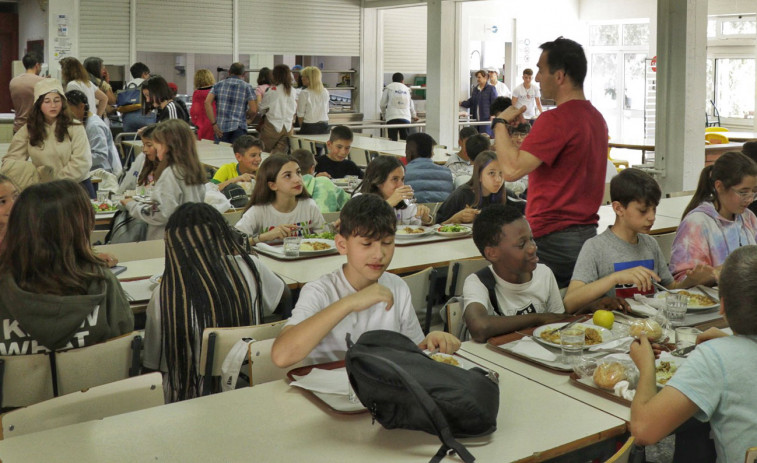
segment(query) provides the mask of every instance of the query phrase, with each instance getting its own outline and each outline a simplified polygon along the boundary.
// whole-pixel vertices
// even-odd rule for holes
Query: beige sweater
[[[92,157],[89,144],[84,126],[80,124],[69,126],[68,133],[63,142],[58,142],[55,138],[55,131],[56,123],[47,126],[47,136],[41,148],[30,145],[27,126],[23,126],[14,136],[7,153],[3,159],[3,164],[8,160],[27,160],[31,158],[32,163],[38,168],[44,166],[52,168],[56,179],[70,179],[76,182],[80,182],[88,178],[92,162]]]

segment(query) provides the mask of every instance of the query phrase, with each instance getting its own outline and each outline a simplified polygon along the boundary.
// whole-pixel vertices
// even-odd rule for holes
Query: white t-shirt
[[[97,104],[98,103],[95,94],[96,87],[89,82],[85,83],[78,81],[73,80],[67,83],[66,90],[67,92],[73,90],[80,90],[86,95],[88,100],[89,110],[93,115],[96,115],[98,111]]]
[[[500,278],[494,271],[491,264],[488,268],[494,273],[495,283],[495,292],[500,310],[506,316],[512,316],[533,313],[564,313],[564,307],[557,283],[552,272],[546,265],[538,264],[532,275],[531,281],[519,284],[510,283]],[[472,303],[479,303],[485,307],[489,315],[496,315],[494,309],[490,302],[488,290],[475,273],[466,278],[463,289],[463,294],[465,309]]]
[[[319,94],[308,88],[300,92],[297,101],[297,116],[302,117],[304,123],[328,122],[329,103],[330,97],[329,92],[324,88]]]
[[[517,98],[518,100],[515,106],[519,108],[525,105],[527,109],[523,115],[524,119],[532,119],[536,117],[536,98],[540,98],[540,90],[536,84],[532,83],[529,89],[526,89],[522,84],[518,86],[513,90],[512,95],[513,98]]]
[[[266,120],[279,132],[284,128],[289,132],[292,128],[293,119],[297,108],[297,93],[294,88],[290,89],[290,95],[286,94],[285,87],[281,86],[271,86],[265,93],[259,108],[260,112],[267,109],[266,116]]]
[[[298,235],[318,233],[322,231],[325,221],[316,202],[312,199],[297,200],[296,206],[291,212],[283,213],[275,209],[272,204],[251,206],[234,226],[239,230],[249,235],[255,236],[268,231],[280,225],[291,224],[299,225]]]
[[[512,93],[505,83],[500,81],[497,81],[495,88],[497,92],[497,96],[500,97],[511,97]]]
[[[380,103],[380,107],[386,121],[398,119],[402,119],[410,121],[416,116],[414,105],[409,88],[402,83],[398,82],[393,82],[384,88]]]
[[[160,358],[160,371],[167,372],[165,353],[161,357],[162,343],[160,307],[160,284],[154,290],[146,311],[143,366],[157,371]],[[284,282],[261,262],[256,256],[250,256],[257,269],[260,276],[260,286],[264,290],[260,301],[263,315],[271,315],[279,303],[284,289]],[[236,256],[237,263],[250,289],[250,296],[253,301],[257,295],[257,288],[253,274],[240,256]],[[195,346],[196,352],[200,352],[202,333],[195,329]],[[199,369],[199,356],[195,360]]]
[[[307,358],[307,363],[321,363],[344,359],[347,348],[345,339],[347,333],[351,333],[351,340],[355,343],[364,332],[383,329],[399,332],[418,344],[423,341],[424,335],[412,304],[410,292],[406,283],[399,276],[384,272],[377,282],[389,289],[394,296],[394,305],[387,312],[385,303],[378,303],[364,310],[349,314],[334,327],[311,352]],[[296,325],[343,298],[357,292],[346,279],[342,268],[318,278],[303,287],[296,305],[286,326]]]

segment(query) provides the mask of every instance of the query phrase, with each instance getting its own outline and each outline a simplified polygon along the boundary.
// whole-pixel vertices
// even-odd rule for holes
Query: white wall
[[[26,47],[27,41],[36,40],[44,40],[45,44],[45,48],[49,47],[48,39],[47,14],[40,9],[37,0],[24,0],[18,3],[19,21],[19,49],[18,56],[21,57],[27,52]]]

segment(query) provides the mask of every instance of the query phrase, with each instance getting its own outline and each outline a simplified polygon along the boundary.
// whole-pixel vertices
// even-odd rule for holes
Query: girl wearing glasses
[[[741,246],[757,244],[757,216],[747,208],[755,197],[757,190],[757,164],[742,153],[729,152],[724,154],[713,164],[703,169],[695,192],[685,211],[672,246],[670,269],[677,281],[684,279],[689,272],[699,264],[703,264],[715,267],[716,274],[730,253]],[[712,276],[711,284],[715,283],[716,275]]]

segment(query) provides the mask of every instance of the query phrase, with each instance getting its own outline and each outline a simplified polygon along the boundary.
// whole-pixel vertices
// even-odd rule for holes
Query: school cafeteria
[[[257,461],[369,462],[750,463],[757,461],[757,370],[751,367],[757,352],[757,235],[756,4],[747,1],[497,0],[206,0],[0,0],[0,462]]]

